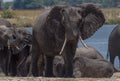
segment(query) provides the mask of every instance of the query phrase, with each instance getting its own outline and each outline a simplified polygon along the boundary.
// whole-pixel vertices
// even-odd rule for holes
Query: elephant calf
[[[115,69],[111,63],[105,60],[104,59],[102,55],[94,48],[90,46],[89,46],[86,48],[87,47],[77,48],[76,53],[73,60],[73,76],[76,77],[85,77],[98,78],[107,77],[111,77],[115,71]]]
[[[76,57],[74,58],[73,63],[73,76],[77,78],[80,77],[85,77],[96,78],[111,77],[112,76],[114,72],[114,68],[111,63],[107,62],[106,60],[92,59],[85,57],[81,55],[82,56]]]
[[[64,77],[65,72],[64,61],[63,57],[61,56],[55,56],[54,60],[53,61],[53,73],[55,77]]]
[[[94,48],[90,46],[87,46],[87,48],[85,47],[77,48],[76,51],[75,58],[81,56],[81,55],[88,58],[93,59],[99,59],[103,60],[104,59],[102,55]],[[54,58],[53,65],[53,73],[55,77],[63,77],[64,75],[64,60],[62,56],[57,56]]]

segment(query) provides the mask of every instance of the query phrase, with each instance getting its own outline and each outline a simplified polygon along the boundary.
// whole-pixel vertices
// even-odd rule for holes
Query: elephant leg
[[[12,55],[10,65],[10,75],[12,76],[16,76],[17,74],[17,67],[16,69],[17,65],[17,59],[16,55]]]
[[[73,72],[72,59],[74,58],[66,56],[65,57],[65,77],[72,77]]]
[[[76,46],[77,43],[72,42],[68,42],[66,45],[65,50],[63,56],[65,63],[65,77],[72,77],[73,75],[73,68],[72,64],[73,58],[75,54],[76,47],[77,45]]]
[[[40,67],[42,66],[38,64],[41,64],[38,62],[44,63],[40,61],[44,61],[39,59],[43,58],[42,57],[42,52],[39,46],[38,45],[37,41],[34,40],[32,46],[33,44],[32,53],[32,72],[33,76],[43,76],[43,71]],[[34,38],[33,37],[33,39],[34,39]],[[44,67],[44,66],[43,65],[43,67]]]
[[[38,61],[38,57],[39,53],[38,55],[39,52],[35,51],[37,52],[34,51],[33,55],[32,53],[32,72],[33,76],[39,76],[38,71],[37,63]]]
[[[119,69],[120,67],[120,56],[118,56],[119,62]]]
[[[37,65],[38,65],[38,72],[39,76],[43,76],[44,66],[44,57],[42,53],[39,57]]]
[[[46,63],[45,76],[48,77],[53,77],[53,61],[54,57],[50,57],[46,56]]]
[[[115,55],[110,54],[110,61],[114,66],[114,63]]]

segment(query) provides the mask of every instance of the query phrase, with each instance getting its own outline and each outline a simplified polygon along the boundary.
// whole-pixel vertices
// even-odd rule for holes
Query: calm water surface
[[[103,25],[94,35],[86,40],[85,41],[86,44],[95,48],[103,55],[105,59],[106,59],[108,44],[108,39],[111,32],[116,25]],[[115,61],[115,66],[119,67],[118,66],[118,58],[116,58]],[[79,47],[83,46],[82,45],[79,41],[78,46]],[[28,28],[30,29],[28,30],[32,32],[32,28]]]

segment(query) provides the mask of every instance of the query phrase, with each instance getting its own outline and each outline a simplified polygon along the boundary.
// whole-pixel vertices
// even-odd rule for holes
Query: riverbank
[[[120,73],[114,73],[114,75],[110,78],[53,78],[39,77],[0,77],[0,81],[120,81]]]
[[[45,10],[12,10],[11,12],[15,13],[16,15],[16,17],[15,18],[7,19],[7,20],[11,22],[13,26],[18,27],[33,27],[35,20],[38,15],[44,11]],[[120,8],[110,8],[108,9],[102,9],[103,12],[105,16],[106,20],[105,24],[116,24],[120,23]],[[3,12],[4,11],[0,11],[0,16]]]

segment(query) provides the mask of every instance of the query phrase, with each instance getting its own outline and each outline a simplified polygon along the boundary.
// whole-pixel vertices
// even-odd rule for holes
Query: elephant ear
[[[82,22],[82,26],[80,28],[81,36],[83,40],[84,38],[84,40],[88,38],[94,34],[104,23],[105,22],[105,18],[102,12],[99,8],[99,7],[93,4],[84,4],[79,7],[81,7],[83,11],[82,12],[83,19]]]

